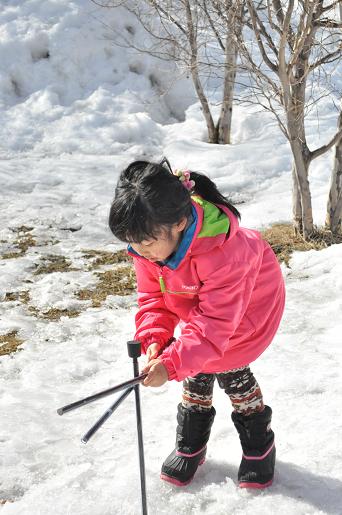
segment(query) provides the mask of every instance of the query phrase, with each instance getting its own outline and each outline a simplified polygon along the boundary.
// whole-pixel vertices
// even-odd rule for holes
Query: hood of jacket
[[[215,248],[223,245],[229,239],[233,239],[239,227],[238,218],[224,205],[217,205],[205,200],[199,196],[195,195],[192,198],[192,204],[196,211],[197,217],[197,227],[191,244],[188,250],[194,255],[209,252]]]

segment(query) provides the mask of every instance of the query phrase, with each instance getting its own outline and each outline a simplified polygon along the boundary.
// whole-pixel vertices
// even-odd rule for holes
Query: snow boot
[[[211,428],[216,412],[214,406],[209,410],[199,412],[188,410],[179,403],[177,418],[178,423],[176,433],[176,447],[163,463],[160,478],[178,486],[183,486],[189,484],[192,480],[199,465],[204,464],[206,452],[206,447],[209,437]]]
[[[264,410],[247,416],[241,414],[234,411],[231,416],[234,424],[239,434],[243,452],[242,460],[239,467],[238,476],[239,486],[243,488],[265,488],[271,485],[273,480],[275,464],[276,451],[274,441],[274,434],[270,427],[272,412],[270,406],[265,406]]]

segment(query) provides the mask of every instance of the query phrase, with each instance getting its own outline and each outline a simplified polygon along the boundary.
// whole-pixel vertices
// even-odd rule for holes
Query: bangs
[[[142,241],[154,239],[156,240],[161,231],[161,227],[159,226],[152,225],[145,220],[142,220],[138,222],[133,220],[133,224],[128,223],[123,233],[114,235],[120,240],[130,244],[132,243],[136,243],[140,244]]]
[[[164,228],[169,228],[168,224],[161,225],[160,221],[154,217],[150,210],[146,209],[146,206],[142,206],[140,202],[134,202],[132,206],[126,205],[121,209],[117,209],[118,207],[114,201],[110,214],[112,233],[120,240],[127,243],[140,243],[145,240],[157,239]]]

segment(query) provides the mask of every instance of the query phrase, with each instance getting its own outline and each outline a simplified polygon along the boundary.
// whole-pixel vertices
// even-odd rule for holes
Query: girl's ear
[[[187,219],[188,218],[184,217],[176,224],[176,228],[177,232],[179,232],[183,231],[187,223]]]

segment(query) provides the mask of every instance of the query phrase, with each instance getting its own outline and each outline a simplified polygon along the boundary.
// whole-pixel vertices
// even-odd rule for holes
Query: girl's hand
[[[148,347],[146,352],[147,362],[149,362],[153,359],[155,359],[157,358],[160,347],[161,346],[157,343],[153,343]]]
[[[161,386],[168,381],[168,375],[166,367],[163,364],[160,359],[152,359],[144,368],[141,373],[148,373],[148,375],[145,379],[142,384],[146,386],[158,387]]]

